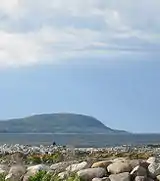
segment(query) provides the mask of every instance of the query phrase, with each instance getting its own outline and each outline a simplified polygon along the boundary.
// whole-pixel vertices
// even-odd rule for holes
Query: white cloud
[[[141,52],[151,53],[159,50],[160,46],[160,0],[140,0],[137,4],[132,0],[124,0],[120,1],[116,0],[64,0],[5,0],[0,0],[0,16],[1,20],[0,27],[0,66],[10,66],[28,65],[38,63],[43,63],[52,62],[56,63],[66,59],[79,57],[87,54],[86,59],[93,56],[98,57],[100,53],[110,57],[112,51],[116,52],[116,59],[117,55],[120,51],[124,51],[133,53],[137,52]]]

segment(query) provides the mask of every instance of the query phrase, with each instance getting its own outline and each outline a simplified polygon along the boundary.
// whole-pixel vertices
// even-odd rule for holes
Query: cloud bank
[[[102,56],[106,57],[115,56],[121,56],[121,53],[129,53],[131,56],[136,53],[159,55],[160,45],[160,0],[140,0],[138,3],[132,0],[75,0],[7,0],[0,0],[0,66],[13,66],[30,65],[40,63],[57,63],[83,56],[86,58]]]

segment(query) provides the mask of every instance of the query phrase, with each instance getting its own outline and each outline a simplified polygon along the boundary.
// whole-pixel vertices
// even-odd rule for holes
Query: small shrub
[[[42,181],[43,177],[46,175],[46,171],[40,171],[35,175],[30,177],[29,180],[30,181]]]
[[[35,175],[30,177],[29,180],[30,181],[64,181],[58,177],[59,176],[54,174],[48,173],[45,171],[41,171],[39,172]],[[76,174],[72,174],[66,179],[64,180],[66,181],[80,181],[80,179]],[[4,181],[3,179],[2,181]]]
[[[5,181],[5,174],[0,174],[0,181]]]
[[[33,163],[34,164],[40,164],[42,162],[41,157],[40,155],[32,155],[27,158],[28,161]]]
[[[66,181],[81,181],[77,174],[71,174],[67,179]]]

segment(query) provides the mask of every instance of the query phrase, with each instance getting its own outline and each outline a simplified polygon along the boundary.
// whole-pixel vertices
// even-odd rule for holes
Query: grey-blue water
[[[5,144],[3,143],[12,144],[24,144],[37,145],[41,144],[48,145],[52,144],[53,140],[59,145],[71,145],[77,147],[104,147],[108,146],[129,145],[139,145],[156,144],[160,144],[160,134],[139,134],[119,135],[115,135],[95,134],[84,134],[86,135],[78,134],[0,134],[0,144]]]

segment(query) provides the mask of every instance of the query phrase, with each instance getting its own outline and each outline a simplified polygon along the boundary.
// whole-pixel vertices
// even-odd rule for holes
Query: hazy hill
[[[18,119],[14,119],[10,120],[0,121],[0,132],[3,133],[41,133],[39,132],[46,133],[115,133],[113,134],[128,133],[124,131],[115,130],[105,126],[105,125],[98,120],[92,117],[88,116],[75,114],[58,113],[56,114],[48,114],[36,115],[28,117]]]

